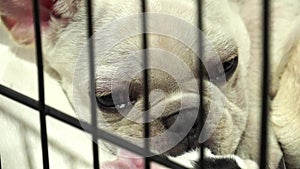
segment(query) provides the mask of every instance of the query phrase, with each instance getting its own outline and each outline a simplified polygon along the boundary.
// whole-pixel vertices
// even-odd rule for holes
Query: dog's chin
[[[192,129],[187,136],[182,139],[178,144],[167,151],[166,152],[165,154],[169,155],[174,157],[182,155],[187,152],[194,150],[200,147],[201,144],[198,141],[198,137],[193,130],[195,129]]]
[[[169,156],[175,157],[178,156],[182,155],[187,152],[196,148],[196,146],[189,145],[189,143],[188,138],[184,138],[184,140],[183,140],[178,144],[174,147],[164,153],[165,154]]]
[[[213,141],[208,140],[208,141],[202,144],[200,144],[197,140],[191,140],[191,137],[189,136],[187,136],[179,143],[174,147],[162,154],[165,156],[165,155],[173,157],[176,157],[181,156],[187,154],[185,153],[193,152],[200,149],[202,145],[205,149],[209,149],[213,154],[221,154],[220,149],[219,151],[219,147],[217,144],[213,144]]]

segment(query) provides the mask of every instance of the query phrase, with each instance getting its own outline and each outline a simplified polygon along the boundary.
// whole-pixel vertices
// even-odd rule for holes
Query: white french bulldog
[[[162,137],[150,141],[152,150],[180,163],[196,168],[199,157],[199,139],[202,135],[201,128],[206,129],[209,137],[203,140],[206,150],[206,160],[209,168],[256,168],[259,161],[261,89],[261,6],[259,1],[225,0],[216,1],[210,0],[204,1],[204,25],[203,34],[210,45],[202,62],[206,69],[204,99],[206,123],[202,127],[197,119],[188,117],[198,110],[199,96],[197,84],[198,74],[197,41],[198,33],[194,31],[198,21],[196,0],[148,0],[149,23],[148,44],[150,49],[149,54],[150,62],[149,81],[150,99],[150,117],[154,119],[150,124],[151,138],[171,130],[171,137]],[[143,80],[141,72],[142,51],[142,36],[134,31],[142,28],[140,1],[134,0],[123,1],[109,0],[98,0],[93,3],[94,30],[100,32],[98,36],[94,36],[95,42],[96,69],[95,94],[98,105],[99,127],[106,127],[109,132],[138,141],[143,138],[143,126],[141,122],[143,109]],[[297,63],[299,59],[299,19],[297,10],[300,9],[300,4],[297,0],[279,1],[274,0],[271,7],[272,25],[271,29],[272,87],[270,98],[274,100],[268,138],[268,168],[277,168],[283,155],[289,168],[300,168],[300,159],[296,149],[300,143],[297,138],[300,133],[297,125],[299,121],[297,103],[299,81]],[[81,120],[89,120],[90,114],[84,110],[89,110],[88,96],[89,92],[88,67],[85,53],[87,38],[87,20],[85,1],[77,0],[40,0],[40,9],[44,57],[46,65],[57,73],[57,78],[61,83],[71,103]],[[31,1],[0,0],[1,19],[17,42],[24,45],[30,45],[34,43],[32,12]],[[135,159],[128,153],[119,153],[128,157],[104,164],[101,168],[143,168],[143,161]],[[214,90],[223,98],[222,103],[215,101]],[[187,133],[182,129],[189,125],[191,123]],[[170,56],[175,55],[177,60],[172,60]],[[158,169],[163,167],[154,165],[153,167]],[[226,83],[219,81],[221,76]],[[111,147],[112,153],[116,153],[115,149]],[[221,63],[223,70],[218,70]],[[171,128],[178,121],[176,128]],[[161,34],[155,30],[164,31]],[[164,71],[164,67],[171,72]],[[295,133],[290,133],[291,128]],[[174,145],[167,149],[168,145]]]

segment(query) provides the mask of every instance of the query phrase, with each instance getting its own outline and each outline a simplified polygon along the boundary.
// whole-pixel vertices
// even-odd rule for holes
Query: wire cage
[[[88,124],[70,116],[56,109],[45,104],[43,65],[43,60],[40,23],[39,6],[39,0],[33,0],[34,23],[37,64],[38,70],[38,81],[39,99],[35,100],[0,84],[0,94],[38,111],[39,111],[42,147],[43,165],[43,169],[49,169],[49,161],[48,144],[46,122],[46,116],[48,116],[62,122],[72,126],[80,130],[92,133],[94,140],[102,139],[120,147],[124,148],[137,154],[142,155],[149,151],[149,142],[145,142],[143,149],[131,143],[105,131],[97,127],[96,119],[96,104],[92,101],[91,108],[90,109],[92,113],[92,124]],[[262,39],[263,43],[262,50],[263,48],[262,87],[262,105],[261,109],[262,117],[261,122],[260,163],[259,165],[261,169],[265,169],[267,165],[267,155],[268,111],[268,101],[269,82],[268,80],[269,72],[269,1],[268,0],[263,0],[263,9],[261,12],[263,20],[263,34]],[[149,169],[151,160],[167,167],[179,169],[184,167],[160,156],[145,157],[145,169]],[[92,39],[89,43],[89,66],[90,82],[94,82],[95,78],[94,68],[94,43]],[[87,19],[88,23],[87,28],[87,33],[88,37],[92,37],[93,31],[92,4],[91,0],[86,0],[87,10]],[[143,73],[144,87],[144,109],[149,111],[149,95],[148,72],[146,68]],[[199,71],[200,83],[199,92],[201,97],[200,100],[200,109],[199,113],[200,119],[204,119],[202,113],[204,109],[203,102],[203,73],[201,67],[202,66],[199,62]],[[93,163],[94,169],[99,169],[99,152],[97,143],[93,142]],[[198,28],[202,31],[202,0],[197,0],[198,16]],[[204,154],[204,149],[202,145],[201,147],[199,163],[201,168],[205,168],[205,164],[203,160]],[[144,137],[149,138],[149,123],[144,123]],[[143,33],[143,50],[148,48],[147,39],[147,34]],[[143,15],[143,23],[140,28],[146,32],[147,15]],[[144,50],[144,68],[148,67],[148,53]],[[142,13],[147,12],[147,0],[142,0]],[[144,113],[144,121],[148,121],[149,117],[149,113]],[[90,83],[90,88],[95,89],[94,83]],[[200,37],[200,49],[203,41]],[[93,100],[94,95],[90,94],[91,100]],[[84,130],[81,124],[83,124],[87,127]],[[202,55],[206,51],[200,50]],[[0,158],[0,169],[1,169],[1,156]]]

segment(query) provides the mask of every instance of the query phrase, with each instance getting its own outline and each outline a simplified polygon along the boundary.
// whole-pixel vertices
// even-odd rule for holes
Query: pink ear
[[[0,10],[1,20],[11,33],[13,37],[18,43],[26,45],[34,43],[34,38],[33,17],[32,0],[0,0]],[[53,10],[53,6],[57,0],[39,0],[39,4],[40,20],[42,30],[46,29],[49,24],[50,17],[58,17]]]

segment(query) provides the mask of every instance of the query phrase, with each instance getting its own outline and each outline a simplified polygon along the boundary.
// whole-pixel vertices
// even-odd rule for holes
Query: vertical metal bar
[[[202,59],[204,55],[204,50],[203,39],[202,35],[198,35],[199,39],[199,51],[200,59],[198,65],[199,83],[200,104],[200,106],[198,114],[200,120],[199,124],[201,127],[201,131],[204,125],[204,113],[205,113],[203,96],[204,92],[203,73],[203,64],[201,63],[203,59]],[[201,0],[197,0],[197,8],[198,26],[199,29],[202,33],[203,27],[203,1]],[[199,167],[202,169],[206,168],[205,167],[204,160],[204,147],[203,143],[201,143],[200,148],[200,152]]]
[[[269,11],[270,5],[269,0],[263,0],[263,9],[262,13],[263,17],[262,21],[263,29],[263,40],[262,38],[263,44],[263,61],[262,68],[263,72],[262,81],[262,107],[261,111],[262,115],[261,122],[261,134],[260,139],[261,137],[260,154],[260,167],[261,169],[265,169],[267,166],[267,161],[268,141],[268,124],[269,104],[268,100],[269,90],[269,79],[270,81],[269,72]]]
[[[43,168],[45,169],[49,169],[49,165],[48,144],[47,136],[46,119],[45,105],[44,86],[44,79],[43,68],[42,47],[41,34],[40,21],[39,8],[39,4],[38,0],[33,0],[32,3],[33,7],[34,25],[35,35],[36,55],[37,59],[38,77],[38,82],[39,98],[39,102],[40,122],[41,142],[42,146]]]
[[[146,17],[147,7],[146,0],[142,0],[143,24],[142,23],[143,37],[143,44],[144,54],[143,58],[144,68],[143,74],[144,80],[144,111],[145,111],[143,115],[144,125],[144,137],[145,139],[144,146],[146,154],[148,154],[150,148],[149,141],[147,138],[149,138],[150,134],[149,125],[148,120],[149,122],[149,81],[148,76],[149,78],[148,71],[148,54],[147,47],[148,49],[147,28],[147,15]],[[145,158],[145,169],[150,169],[150,158],[149,160],[146,156]]]
[[[92,12],[93,14],[92,7],[92,0],[87,0],[87,11],[88,21],[87,25],[88,35],[89,58],[89,67],[90,93],[90,97],[91,107],[90,107],[92,115],[91,117],[92,127],[93,128],[92,137],[93,161],[94,169],[99,169],[99,162],[98,141],[97,132],[98,128],[97,123],[97,116],[95,98],[95,77],[94,52],[94,40],[92,34],[93,36],[93,17]]]
[[[2,169],[2,165],[1,158],[1,154],[0,156],[0,169]]]

